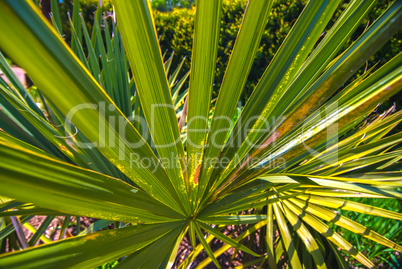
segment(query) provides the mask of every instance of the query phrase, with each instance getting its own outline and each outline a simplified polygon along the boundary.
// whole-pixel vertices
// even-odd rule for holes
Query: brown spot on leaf
[[[199,164],[196,171],[194,175],[194,183],[197,184],[198,184],[199,180],[199,176],[201,168],[201,164]]]

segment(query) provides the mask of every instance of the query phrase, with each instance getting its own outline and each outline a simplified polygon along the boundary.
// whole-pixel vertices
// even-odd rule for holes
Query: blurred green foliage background
[[[185,56],[187,59],[179,77],[183,76],[190,68],[195,11],[195,0],[152,0],[151,4],[154,9],[154,16],[156,28],[160,39],[161,51],[176,52],[173,61],[173,66],[177,66]],[[277,0],[274,4],[270,18],[267,24],[250,74],[241,98],[241,105],[243,106],[266,68],[305,6],[308,0]],[[223,0],[223,13],[221,23],[221,28],[216,74],[213,97],[217,97],[223,77],[247,4],[247,0]],[[377,63],[376,69],[402,51],[402,29],[379,51],[367,62],[367,67],[363,66],[351,80],[362,74],[366,68],[370,67]],[[374,8],[345,46],[345,48],[355,41],[358,37],[393,1],[389,0],[378,1]],[[81,0],[81,11],[90,29],[99,0]],[[62,2],[61,9],[62,19],[65,23],[63,27],[66,42],[70,40],[71,32],[68,22],[67,14],[72,12],[72,0]],[[380,110],[388,108],[395,102],[398,109],[402,109],[402,93],[399,93],[381,106]],[[328,27],[332,25],[350,1],[343,0]],[[110,0],[102,0],[103,10],[111,16],[113,7]]]

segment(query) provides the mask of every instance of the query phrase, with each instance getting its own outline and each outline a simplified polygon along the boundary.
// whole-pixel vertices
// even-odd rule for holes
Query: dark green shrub
[[[73,12],[73,6],[74,0],[65,0],[59,4],[59,8],[61,19],[63,23],[63,30],[64,38],[70,46],[71,34],[71,27],[69,21],[68,16],[72,16]],[[89,32],[91,32],[94,19],[95,13],[99,4],[99,0],[80,0],[80,12],[81,12]],[[110,0],[102,0],[102,6],[103,12],[106,12],[106,14],[111,14],[113,10],[112,4]]]
[[[279,0],[275,3],[258,51],[241,100],[243,105],[254,88],[262,74],[288,33],[291,27],[307,2],[307,0],[294,1],[290,0]],[[194,5],[192,8],[175,8],[170,12],[154,11],[154,18],[157,31],[159,36],[162,53],[174,51],[173,66],[177,66],[184,56],[188,58],[179,76],[183,76],[190,68],[195,9]],[[231,53],[247,2],[246,0],[237,0],[231,1],[223,0],[223,14],[221,22],[221,36],[218,50],[217,67],[213,97],[216,98]],[[402,31],[398,32],[389,42],[368,61],[368,68],[378,63],[377,68],[400,52],[402,47]],[[393,1],[385,0],[379,2],[349,41],[348,46],[363,32],[367,25],[372,23]],[[94,13],[99,2],[98,0],[81,0],[81,10],[90,31],[94,17]],[[72,0],[62,2],[60,11],[63,17],[65,39],[68,43],[71,38],[71,30],[67,18],[67,12],[72,13]],[[402,108],[402,92],[384,103],[384,108],[389,107],[395,102],[398,108]],[[346,0],[341,4],[328,27],[336,20],[349,1]],[[112,9],[110,0],[103,0],[103,10],[110,13]],[[364,66],[351,80],[365,71]]]
[[[279,0],[274,4],[270,18],[268,22],[248,80],[245,87],[242,100],[243,104],[251,93],[262,74],[288,33],[291,27],[307,2],[306,0],[297,1],[285,0]],[[191,57],[194,18],[195,12],[194,8],[188,9],[175,9],[170,13],[154,11],[156,28],[160,38],[162,53],[166,50],[171,50],[175,51],[176,56],[173,64],[177,64],[184,57]],[[223,14],[221,22],[221,34],[216,68],[217,68],[214,91],[214,97],[216,97],[231,53],[247,2],[244,0],[226,1],[223,2]],[[378,62],[378,67],[400,52],[402,47],[402,31],[400,31],[376,54],[372,57],[368,63],[368,68]],[[349,45],[363,32],[366,27],[367,23],[371,23],[393,2],[389,0],[379,2],[369,15],[368,19],[364,21],[347,45]],[[329,26],[336,20],[349,1],[344,1],[339,7]],[[399,94],[387,103],[388,108],[394,101],[400,108],[402,105],[402,96]],[[189,70],[190,61],[186,61],[184,70]],[[364,68],[358,72],[358,74],[364,73]]]
[[[195,0],[152,0],[151,4],[153,9],[164,12],[170,11],[174,8],[177,7],[188,8],[195,3]]]

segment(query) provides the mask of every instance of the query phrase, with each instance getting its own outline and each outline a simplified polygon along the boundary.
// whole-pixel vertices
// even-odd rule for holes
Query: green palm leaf
[[[119,268],[205,268],[211,262],[222,269],[221,255],[231,248],[244,259],[241,268],[275,268],[286,264],[293,268],[323,268],[348,266],[338,249],[370,268],[377,266],[349,241],[352,234],[377,243],[374,254],[380,246],[402,252],[398,236],[402,214],[399,209],[367,204],[367,199],[402,200],[401,148],[402,134],[397,128],[402,120],[401,112],[392,107],[380,115],[372,113],[378,105],[402,89],[402,52],[387,62],[369,68],[355,80],[348,82],[364,63],[390,39],[402,23],[402,1],[396,1],[348,47],[344,47],[375,5],[375,1],[351,1],[330,28],[328,26],[341,1],[313,0],[308,2],[242,109],[237,108],[275,0],[248,1],[241,25],[216,101],[212,99],[220,37],[223,0],[199,0],[196,5],[191,70],[183,70],[185,58],[174,67],[173,52],[167,60],[160,50],[150,2],[146,0],[132,1],[113,0],[117,22],[103,16],[100,6],[95,13],[92,31],[80,11],[79,1],[75,0],[69,25],[71,32],[71,49],[62,37],[65,30],[57,1],[52,1],[52,26],[32,1],[0,0],[0,50],[30,74],[37,91],[36,99],[20,82],[1,53],[0,68],[9,82],[0,79],[0,268],[93,268],[114,260]],[[59,238],[44,235],[50,224],[61,217]],[[361,221],[365,215],[386,219],[380,227]],[[29,222],[36,215],[46,216],[39,226],[33,227]],[[76,236],[64,239],[70,225],[76,226]],[[83,217],[95,218],[82,232]],[[196,259],[203,251],[209,256],[201,261]],[[27,240],[22,226],[33,233]],[[190,253],[184,242],[190,242],[193,249]],[[361,216],[355,220],[346,210]],[[216,241],[222,242],[221,248],[213,248]],[[40,241],[46,243],[33,248]]]

